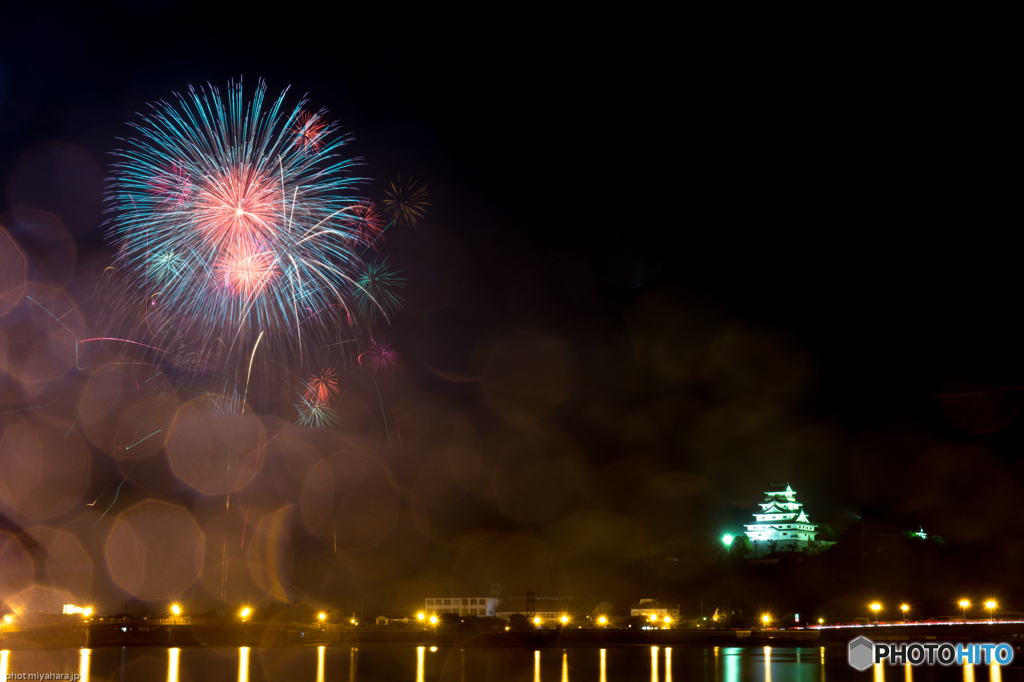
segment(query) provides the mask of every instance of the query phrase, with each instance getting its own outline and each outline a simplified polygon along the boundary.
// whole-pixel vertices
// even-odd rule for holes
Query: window
[[[470,598],[470,605],[474,605],[473,606],[477,605],[477,600],[476,598],[472,598],[471,600]]]
[[[444,605],[450,605],[450,599],[445,599],[444,601]]]
[[[468,606],[469,604],[469,599],[467,598],[463,598],[462,601],[462,605],[464,606]]]

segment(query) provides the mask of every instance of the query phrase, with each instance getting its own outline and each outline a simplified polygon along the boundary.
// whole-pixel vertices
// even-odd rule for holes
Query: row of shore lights
[[[242,621],[246,621],[252,613],[252,609],[247,606],[242,608],[239,614]],[[182,610],[179,604],[173,604],[171,607],[172,614],[176,617],[181,615]],[[324,612],[319,612],[316,617],[320,623],[324,623],[327,618],[327,614]],[[350,620],[351,625],[356,625],[357,621],[354,618]]]
[[[419,612],[416,617],[421,623],[429,621],[430,625],[436,625],[438,621],[437,615],[432,615],[428,618],[424,612]],[[661,618],[655,614],[650,614],[651,623],[662,621],[667,625],[671,624],[672,620],[668,615]],[[989,610],[989,616],[991,619],[993,610],[997,607],[997,601],[988,599],[984,604],[985,608]],[[876,616],[876,625],[878,621],[878,612],[883,608],[879,602],[873,602],[869,606]],[[247,620],[253,611],[250,607],[244,607],[240,612],[240,616],[243,621]],[[176,617],[180,616],[182,612],[181,606],[176,603],[171,606],[171,613]],[[969,600],[964,599],[958,602],[963,611],[965,621],[966,619],[966,611],[970,604]],[[92,609],[87,607],[80,610],[80,614],[87,618],[92,615]],[[910,607],[906,604],[901,604],[900,608],[903,612],[905,621]],[[568,624],[570,619],[567,615],[562,615],[559,619],[562,625]],[[602,615],[597,620],[599,625],[607,625],[608,619]],[[322,623],[326,621],[326,612],[319,612],[317,618]],[[771,620],[770,614],[763,614],[762,621],[766,626]],[[538,626],[544,621],[539,617],[535,617],[532,622]],[[4,617],[6,623],[10,622],[12,616],[8,615]],[[824,619],[819,617],[818,623],[823,625]],[[357,622],[354,618],[349,621],[356,626]]]
[[[429,620],[424,612],[419,612],[416,617],[421,623],[428,621],[432,625],[438,624],[438,619],[436,615],[430,615]],[[608,618],[603,615],[598,617],[597,623],[603,626],[608,624]],[[562,615],[558,620],[563,625],[567,625],[570,621],[569,615]],[[533,621],[534,625],[538,626],[542,624],[544,620],[539,617],[534,617]],[[653,614],[649,617],[652,623],[657,622],[661,619],[656,615]],[[663,620],[665,624],[671,624],[672,620],[669,616],[665,616]]]
[[[987,600],[984,604],[985,608],[989,610],[989,618],[991,619],[993,610],[998,606],[996,600]],[[882,605],[877,602],[873,602],[868,606],[876,614],[876,625],[878,622],[878,612],[882,609]],[[963,610],[965,621],[966,619],[966,610],[970,605],[970,601],[965,599],[958,602],[958,604]],[[904,620],[906,620],[910,606],[906,604],[901,604],[900,608],[904,615]],[[762,616],[762,621],[766,626],[772,619],[768,613]],[[817,623],[823,624],[825,619],[819,618]]]
[[[989,617],[991,620],[994,609],[998,606],[996,601],[991,599],[984,602],[984,606],[989,612]],[[962,599],[958,603],[963,612],[964,620],[966,620],[966,611],[971,605],[970,601],[966,599]],[[871,610],[875,612],[876,618],[876,624],[878,621],[878,613],[882,608],[882,604],[875,602],[870,605]],[[907,618],[907,613],[910,607],[906,604],[901,604],[900,608],[903,612],[905,621]]]

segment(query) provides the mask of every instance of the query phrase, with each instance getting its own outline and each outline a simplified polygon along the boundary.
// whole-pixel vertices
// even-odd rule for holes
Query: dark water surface
[[[877,666],[861,674],[847,665],[845,649],[810,647],[793,648],[684,646],[668,647],[627,647],[551,649],[394,647],[364,647],[252,648],[112,648],[46,651],[3,651],[0,655],[0,680],[19,679],[18,674],[77,673],[90,682],[196,682],[208,680],[247,682],[291,681],[314,682],[339,681],[476,682],[520,681],[525,682],[687,682],[693,680],[712,682],[840,682],[848,680],[879,682],[924,682],[928,681],[997,682],[1024,681],[1024,667],[1017,665],[1001,668],[993,666],[941,667]]]

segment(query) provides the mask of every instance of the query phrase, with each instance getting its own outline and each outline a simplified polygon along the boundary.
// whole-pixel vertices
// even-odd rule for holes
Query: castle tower
[[[787,484],[784,490],[766,491],[765,502],[759,504],[761,511],[753,513],[756,523],[746,525],[746,534],[753,544],[756,551],[759,546],[767,550],[769,542],[776,542],[776,550],[801,550],[816,540],[817,524],[811,523],[803,509],[803,504],[796,501],[796,492]]]

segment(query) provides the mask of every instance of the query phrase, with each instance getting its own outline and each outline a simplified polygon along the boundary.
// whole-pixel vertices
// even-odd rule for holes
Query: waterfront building
[[[433,597],[425,599],[424,610],[427,616],[449,613],[466,616],[492,617],[496,615],[496,610],[501,598],[493,596],[450,596],[446,597]]]
[[[803,549],[816,540],[818,526],[810,521],[801,503],[796,501],[796,493],[788,483],[784,489],[765,492],[765,501],[759,504],[762,510],[754,513],[755,523],[745,524],[746,532],[755,549],[755,556],[769,550],[778,551],[794,551]],[[759,546],[764,551],[758,552]]]
[[[663,621],[665,617],[669,617],[674,622],[678,620],[679,614],[679,608],[678,604],[672,605],[662,602],[656,599],[642,598],[639,602],[630,605],[630,616],[642,616],[646,618],[654,616]]]

